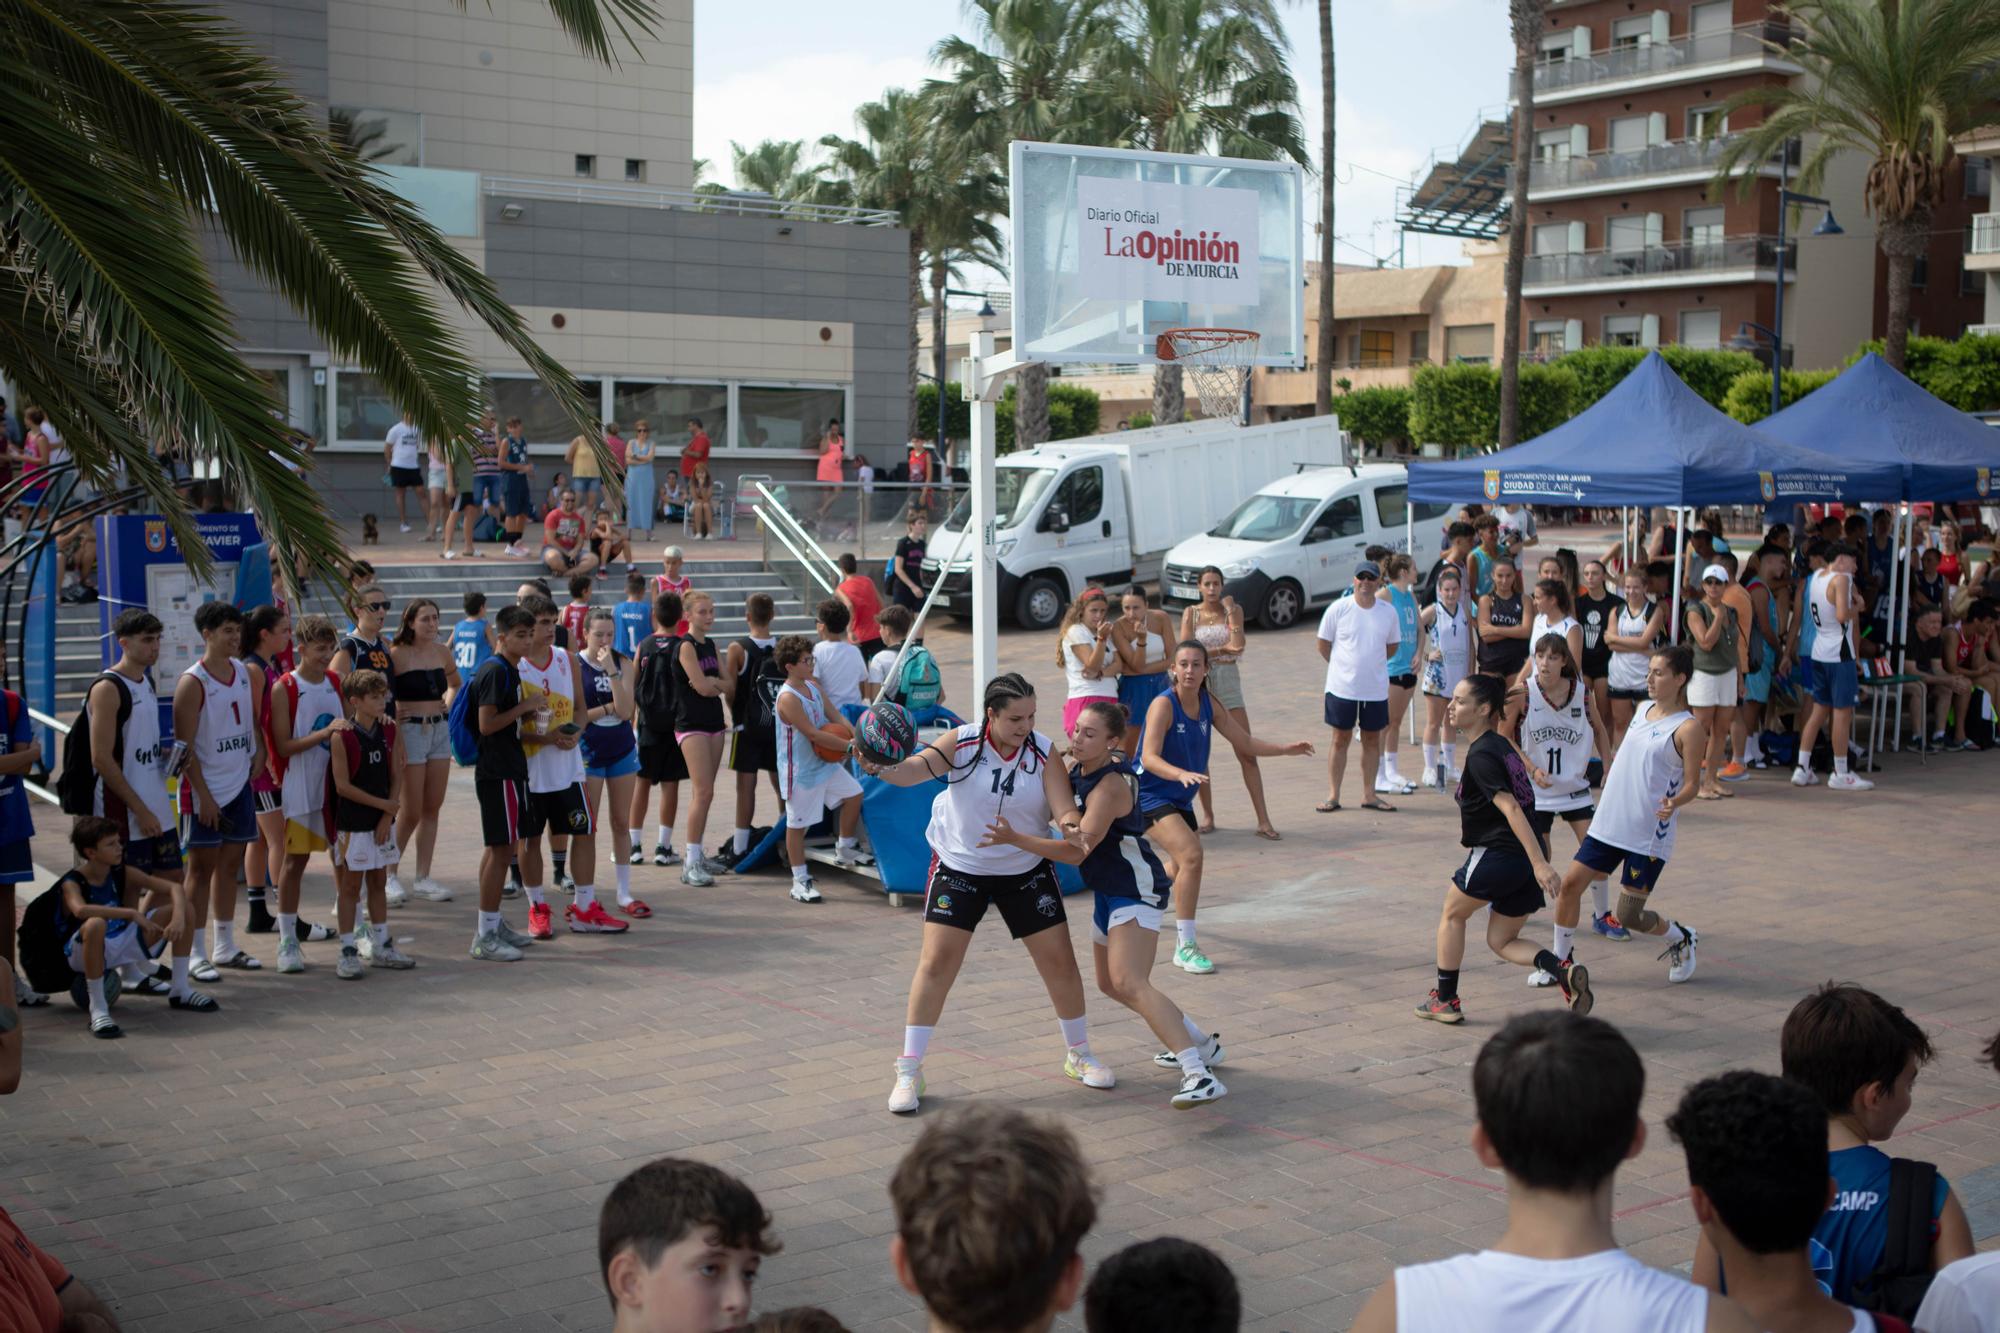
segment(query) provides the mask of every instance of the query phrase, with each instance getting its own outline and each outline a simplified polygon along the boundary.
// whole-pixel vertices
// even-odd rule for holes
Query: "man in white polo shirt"
[[[424,449],[422,432],[414,426],[412,412],[405,411],[400,422],[390,427],[385,440],[385,461],[389,467],[391,484],[394,488],[401,532],[407,533],[412,530],[407,511],[408,498],[411,491],[421,491],[425,482],[422,466]]]
[[[1323,813],[1341,810],[1339,796],[1352,734],[1357,725],[1362,734],[1363,808],[1387,811],[1396,809],[1372,790],[1384,731],[1389,724],[1389,659],[1394,656],[1401,637],[1399,618],[1390,603],[1377,597],[1381,572],[1373,562],[1364,562],[1355,569],[1352,596],[1339,599],[1324,612],[1318,635],[1318,652],[1328,664],[1325,686],[1325,720],[1334,732],[1329,761],[1329,798],[1315,809]]]

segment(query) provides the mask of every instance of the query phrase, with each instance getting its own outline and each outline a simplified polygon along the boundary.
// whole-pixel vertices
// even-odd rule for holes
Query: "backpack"
[[[911,645],[902,663],[891,694],[907,709],[918,712],[936,707],[942,692],[941,673],[932,655],[922,645]]]
[[[1907,1320],[1914,1317],[1935,1276],[1931,1264],[1933,1241],[1930,1205],[1939,1175],[1934,1164],[1903,1158],[1891,1158],[1890,1183],[1884,1213],[1885,1239],[1883,1254],[1874,1271],[1850,1292],[1850,1303],[1857,1308]]]
[[[65,916],[60,877],[53,886],[45,890],[29,903],[19,925],[17,947],[20,974],[34,990],[49,994],[66,994],[80,974],[73,971],[64,952],[70,936],[63,930]]]
[[[89,719],[88,696],[98,682],[109,679],[117,683],[120,697],[117,711],[113,747],[114,755],[121,753],[125,725],[132,712],[133,694],[129,684],[118,672],[108,670],[99,674],[85,691],[85,701],[63,743],[61,775],[56,784],[60,810],[69,815],[87,815],[93,812],[97,780],[94,768]],[[16,699],[9,691],[9,724],[13,722]]]
[[[893,597],[897,584],[896,574],[897,560],[893,555],[885,563],[880,581],[881,592],[887,597]]]
[[[676,689],[672,674],[673,656],[680,642],[679,636],[654,636],[640,645],[638,674],[635,689],[636,711],[641,731],[654,736],[671,736],[674,726]]]
[[[473,538],[476,542],[486,542],[499,540],[502,535],[501,524],[490,512],[485,514],[475,523]]]
[[[448,736],[454,759],[461,766],[472,766],[477,762],[479,737],[476,728],[476,712],[472,704],[472,681],[458,690],[448,711],[446,723]],[[500,670],[508,669],[504,660],[496,656],[480,667],[481,673],[492,668],[491,663],[498,661]]]
[[[274,711],[269,705],[268,693],[260,724],[265,751],[269,758],[274,780],[281,784],[289,766],[290,757],[283,754],[276,745],[276,734],[274,728]],[[296,726],[300,695],[296,677],[289,670],[270,684],[270,691],[284,690],[288,701],[288,713],[294,726]],[[341,689],[340,677],[329,669],[325,677],[338,697]]]

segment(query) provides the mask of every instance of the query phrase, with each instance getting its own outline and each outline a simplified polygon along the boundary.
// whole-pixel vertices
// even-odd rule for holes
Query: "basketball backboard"
[[[1256,365],[1304,365],[1303,173],[1297,164],[1021,141],[1011,144],[1010,163],[1013,353],[1020,362],[1154,364],[1157,335],[1170,329],[1201,325],[1252,330],[1260,335]]]

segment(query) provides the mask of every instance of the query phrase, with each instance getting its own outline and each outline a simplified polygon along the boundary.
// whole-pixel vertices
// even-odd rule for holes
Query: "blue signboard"
[[[56,716],[56,622],[58,610],[58,580],[61,558],[52,545],[44,547],[28,562],[32,572],[26,590],[28,603],[23,647],[24,669],[21,692],[25,705],[49,716]],[[60,749],[54,728],[38,724],[35,735],[41,741],[44,767],[53,773]],[[38,531],[28,533],[26,542],[39,545],[45,535]]]

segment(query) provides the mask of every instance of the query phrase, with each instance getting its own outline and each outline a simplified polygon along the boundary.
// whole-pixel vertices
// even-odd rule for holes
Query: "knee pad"
[[[1616,912],[1620,923],[1646,934],[1656,933],[1664,924],[1663,920],[1647,906],[1649,895],[1621,887]]]

